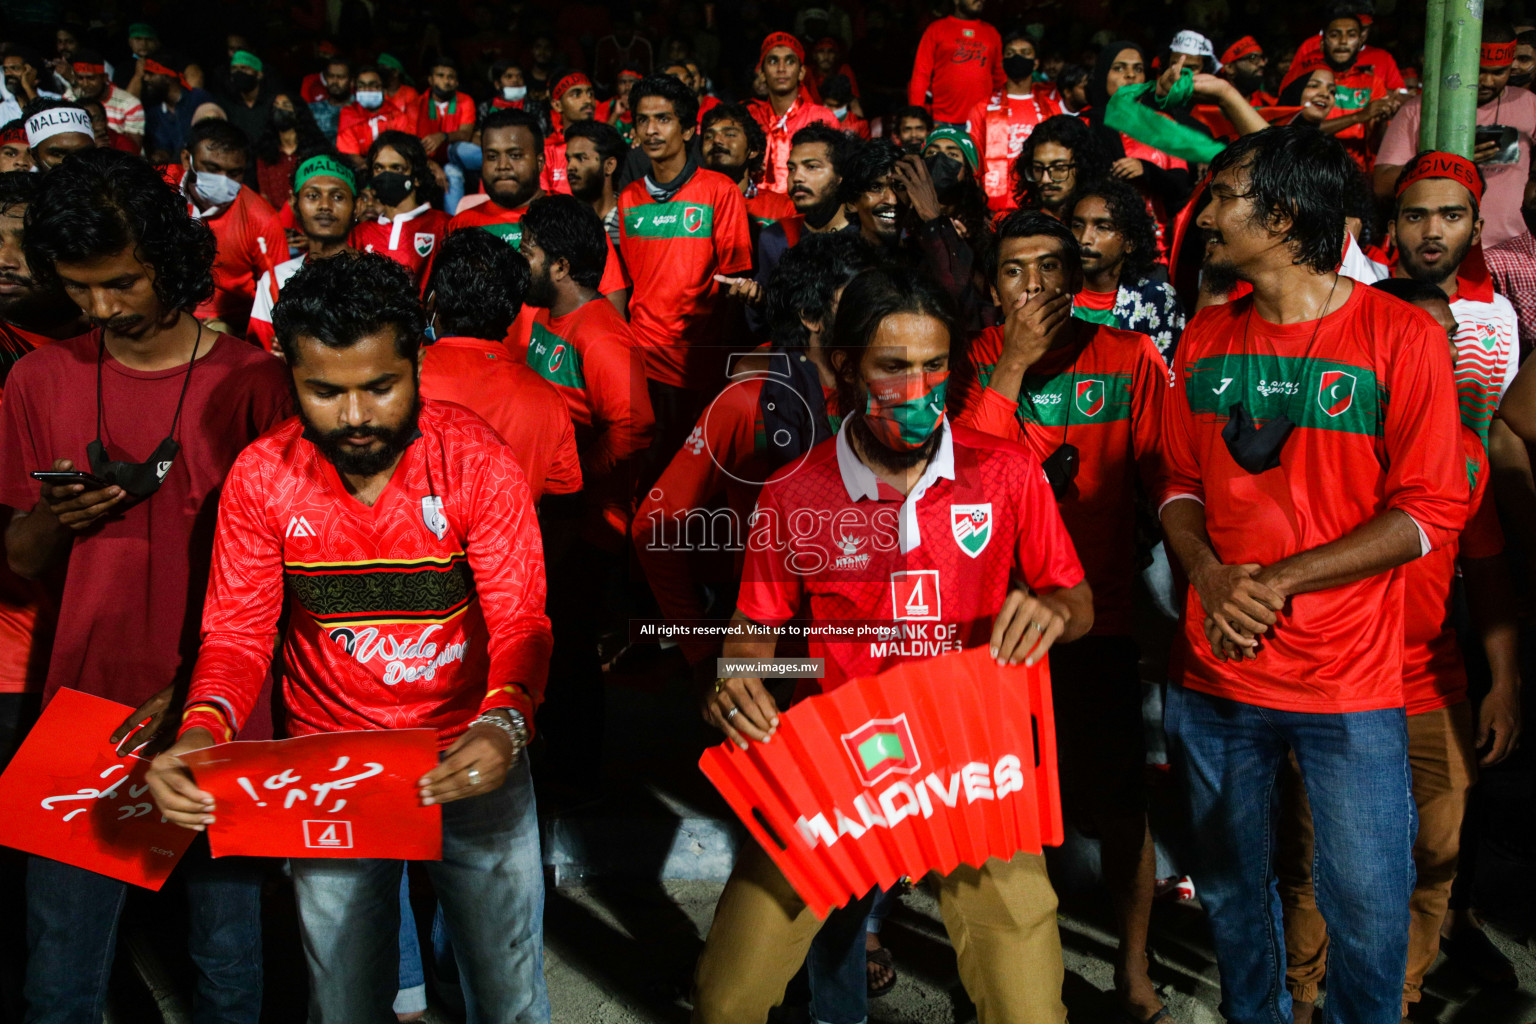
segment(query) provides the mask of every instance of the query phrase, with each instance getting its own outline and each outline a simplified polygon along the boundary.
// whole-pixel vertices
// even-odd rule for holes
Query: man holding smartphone
[[[0,503],[12,508],[5,540],[10,569],[27,580],[63,571],[58,628],[43,694],[45,704],[63,685],[140,709],[112,738],[121,742],[135,722],[149,721],[123,748],[156,740],[178,684],[184,687],[195,658],[219,488],[236,456],[250,441],[288,416],[289,397],[281,363],[248,344],[207,329],[189,312],[212,292],[213,235],[188,214],[184,198],[148,165],[121,152],[99,149],[76,155],[42,180],[29,208],[24,243],[27,263],[40,286],[59,285],[95,328],[80,337],[54,342],[20,359],[7,377],[0,426]],[[30,955],[25,989],[30,1012],[40,1020],[99,1022],[125,884],[35,855],[26,868]],[[205,847],[195,847],[180,869],[189,875],[192,958],[198,969],[196,1022],[258,1021],[261,1001],[259,870],[238,858],[209,861]],[[38,484],[33,471],[85,469],[109,486]],[[265,701],[247,737],[270,737],[270,717]]]

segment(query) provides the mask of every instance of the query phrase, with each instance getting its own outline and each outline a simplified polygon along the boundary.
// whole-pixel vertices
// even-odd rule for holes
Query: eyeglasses
[[[1027,179],[1033,182],[1041,181],[1047,173],[1052,181],[1059,182],[1066,180],[1069,175],[1076,167],[1075,162],[1056,162],[1049,165],[1034,163],[1025,168],[1025,175]]]

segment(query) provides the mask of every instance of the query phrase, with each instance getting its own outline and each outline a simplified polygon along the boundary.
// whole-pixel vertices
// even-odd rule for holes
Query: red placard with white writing
[[[159,890],[196,835],[191,831],[165,821],[154,804],[144,780],[150,761],[135,756],[119,757],[107,738],[135,709],[66,687],[53,697],[0,779],[0,844],[49,858],[152,890]]]
[[[213,746],[184,756],[198,786],[215,797],[214,822],[207,827],[213,855],[362,858],[433,860],[441,858],[441,806],[420,806],[417,782],[438,764],[437,737],[433,729],[340,731],[274,741],[236,741]]]
[[[991,856],[1007,860],[1020,851],[1040,854],[1043,845],[1059,845],[1063,839],[1048,665],[999,667],[984,646],[955,654],[901,664],[875,676],[848,681],[829,693],[806,699],[779,716],[779,726],[769,743],[752,742],[745,751],[728,742],[705,752],[699,766],[818,918],[876,886],[887,888],[902,877],[951,872],[962,863],[978,868]]]

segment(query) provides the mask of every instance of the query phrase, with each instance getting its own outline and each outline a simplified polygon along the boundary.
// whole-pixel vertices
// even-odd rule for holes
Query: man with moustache
[[[158,729],[180,714],[172,695],[183,691],[195,657],[211,546],[211,523],[222,481],[242,448],[288,415],[289,401],[281,364],[242,340],[219,334],[200,323],[191,312],[213,289],[214,236],[189,215],[183,197],[144,161],[107,148],[78,154],[43,179],[27,212],[25,257],[41,286],[59,285],[95,327],[83,337],[53,342],[20,360],[9,374],[0,419],[0,502],[12,509],[5,542],[10,569],[27,580],[62,570],[65,583],[43,700],[66,686],[140,708],[131,721],[153,720],[124,743],[125,750],[159,740]],[[95,873],[32,856],[26,876],[32,934],[26,991],[30,1012],[45,1021],[100,1021],[125,885]],[[205,844],[196,843],[179,867],[189,881],[192,959],[197,968],[197,1021],[258,1021],[261,1009],[260,868],[241,858],[207,859]],[[88,471],[106,484],[40,485],[29,474],[47,469]],[[257,698],[243,737],[271,738],[268,701]]]
[[[551,92],[551,131],[544,141],[544,169],[541,184],[545,192],[557,194],[571,194],[567,179],[566,130],[573,125],[594,119],[596,103],[593,87],[586,75],[580,72],[572,72],[558,80]]]
[[[35,164],[41,172],[48,173],[74,153],[96,147],[96,138],[89,114],[80,106],[60,100],[39,100],[29,104],[24,113],[28,144]]]
[[[1536,29],[1527,29],[1516,34],[1516,49],[1512,65],[1508,85],[1530,90],[1536,75]]]
[[[439,56],[428,66],[429,89],[405,109],[410,123],[409,130],[419,137],[428,156],[442,166],[448,183],[445,193],[445,210],[454,213],[465,192],[465,173],[480,170],[482,152],[470,141],[475,133],[477,113],[473,98],[459,90],[458,66],[451,58]]]
[[[0,322],[0,345],[0,389],[4,385],[10,370],[23,355],[52,342],[80,336],[89,329],[80,308],[59,289],[39,287],[28,266],[24,249],[24,217],[41,181],[39,177],[23,172],[0,173]]]
[[[35,167],[30,148],[27,144],[24,120],[19,118],[0,127],[0,173],[18,171],[33,172]]]
[[[787,33],[775,32],[766,37],[761,48],[757,67],[767,86],[768,98],[752,100],[746,105],[765,132],[767,143],[762,187],[779,192],[787,191],[787,160],[792,138],[799,130],[815,122],[838,128],[837,118],[828,108],[811,102],[801,86],[805,75],[803,46],[797,38]]]
[[[1073,297],[1074,314],[1078,318],[1148,335],[1166,360],[1171,362],[1176,344],[1186,320],[1176,292],[1166,280],[1151,276],[1157,257],[1155,226],[1142,197],[1126,183],[1108,178],[1077,190],[1071,199],[1066,223],[1080,245],[1084,285]]]
[[[600,219],[612,245],[617,246],[621,237],[617,209],[617,178],[628,148],[615,128],[594,118],[569,126],[566,131],[567,182],[574,197],[590,206]]]
[[[701,116],[701,152],[703,166],[723,174],[735,181],[743,196],[754,235],[781,218],[794,214],[792,199],[783,193],[759,188],[757,182],[763,171],[768,140],[761,127],[744,106],[718,103]]]
[[[322,73],[324,96],[309,103],[317,127],[333,146],[337,140],[342,111],[351,104],[353,93],[353,73],[351,64],[344,59],[334,58],[327,62]]]
[[[74,76],[73,88],[75,99],[83,103],[93,101],[101,103],[107,115],[109,128],[128,138],[137,147],[142,147],[145,135],[145,115],[143,106],[137,97],[112,83],[106,72],[104,60],[98,52],[82,48],[75,51],[71,59]]]
[[[982,182],[991,210],[999,213],[1016,208],[1013,166],[1024,143],[1037,126],[1048,118],[1061,112],[1054,102],[1036,91],[1033,76],[1035,61],[1034,41],[1026,32],[1015,29],[1003,40],[1002,59],[1006,81],[1003,88],[972,108],[967,116],[965,130],[976,141],[982,173]]]
[[[1078,184],[1098,181],[1110,176],[1112,161],[1089,126],[1080,118],[1073,115],[1057,115],[1042,122],[1022,145],[1015,166],[1016,199],[1022,209],[1040,209],[1060,220],[1065,220],[1069,213],[1067,205]]]
[[[875,139],[854,146],[849,156],[839,192],[845,215],[851,224],[855,224],[865,241],[879,249],[893,251],[901,239],[902,206],[899,195],[900,189],[895,169],[904,154],[889,139]]]

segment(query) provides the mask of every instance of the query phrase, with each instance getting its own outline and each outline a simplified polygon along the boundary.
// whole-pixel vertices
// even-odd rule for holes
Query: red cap
[[[1408,187],[1418,181],[1428,178],[1446,178],[1454,180],[1463,185],[1470,191],[1475,202],[1481,204],[1484,187],[1479,171],[1471,161],[1458,155],[1439,151],[1429,151],[1420,153],[1411,159],[1400,175],[1395,192],[1395,197],[1401,197]]]
[[[789,33],[781,32],[775,32],[768,35],[765,39],[760,50],[758,65],[760,67],[770,50],[779,47],[785,47],[793,51],[799,60],[804,64],[805,54],[803,46],[797,37]]]
[[[564,94],[570,89],[580,85],[591,86],[591,82],[585,74],[580,72],[573,72],[561,78],[554,87],[551,93],[551,102],[558,102]]]
[[[1480,49],[1480,67],[1501,68],[1512,65],[1517,45],[1515,41],[1511,41],[1504,43],[1482,42]]]
[[[1280,92],[1285,92],[1296,80],[1309,76],[1314,71],[1326,66],[1327,62],[1321,49],[1298,57],[1281,81]]]
[[[1219,62],[1224,65],[1243,58],[1257,52],[1262,52],[1262,46],[1250,35],[1241,38],[1230,44],[1219,56]]]

